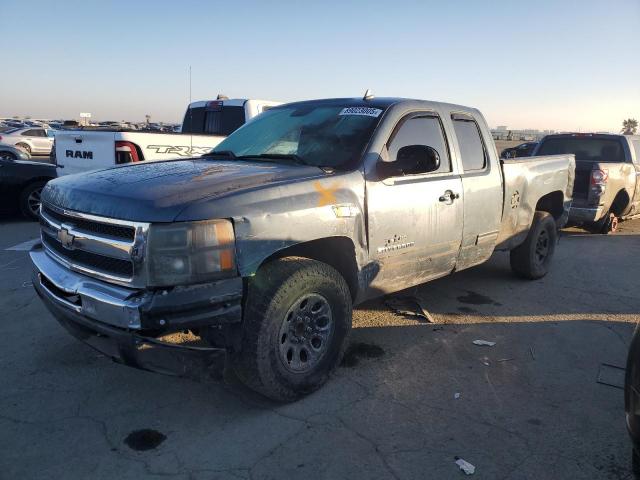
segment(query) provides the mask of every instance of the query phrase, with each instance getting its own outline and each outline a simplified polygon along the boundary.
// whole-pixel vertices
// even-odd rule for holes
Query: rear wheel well
[[[557,222],[562,216],[564,212],[564,196],[562,192],[558,191],[554,191],[547,194],[541,197],[538,201],[536,205],[536,211],[544,211],[550,213]]]
[[[625,212],[628,207],[630,200],[628,193],[624,190],[620,190],[617,194],[610,208],[610,211],[619,217]]]
[[[319,261],[328,264],[337,270],[345,280],[349,288],[353,301],[356,297],[358,292],[358,270],[355,253],[355,248],[352,240],[347,237],[338,237],[325,238],[299,243],[278,251],[269,256],[262,262],[261,267],[267,263],[280,258],[295,256],[307,258]]]

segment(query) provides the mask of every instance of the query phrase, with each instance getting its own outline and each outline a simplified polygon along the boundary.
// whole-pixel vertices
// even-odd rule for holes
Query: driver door
[[[378,264],[379,268],[369,287],[380,293],[391,293],[448,274],[454,269],[461,244],[463,228],[463,192],[461,179],[453,166],[444,129],[440,118],[433,112],[414,112],[404,117],[395,128],[386,145],[389,160],[396,160],[399,148],[410,145],[426,145],[436,149],[440,158],[440,167],[431,172],[416,170],[409,172],[401,172],[390,177],[367,181],[367,199],[370,261]]]

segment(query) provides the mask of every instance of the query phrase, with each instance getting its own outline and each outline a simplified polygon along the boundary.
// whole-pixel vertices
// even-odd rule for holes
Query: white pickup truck
[[[58,166],[58,176],[69,175],[131,162],[164,160],[195,157],[208,152],[235,130],[267,109],[280,104],[279,102],[251,99],[228,99],[220,97],[216,100],[192,102],[187,108],[180,133],[165,133],[143,132],[125,129],[105,129],[90,128],[56,132],[53,153],[55,162]]]

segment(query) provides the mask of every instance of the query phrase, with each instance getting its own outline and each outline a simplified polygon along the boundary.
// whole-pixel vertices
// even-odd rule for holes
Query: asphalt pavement
[[[176,479],[456,479],[466,477],[454,462],[458,456],[475,466],[474,479],[623,479],[630,478],[630,445],[625,430],[622,373],[629,341],[640,314],[638,275],[640,268],[640,221],[623,223],[622,233],[610,236],[593,235],[575,230],[563,233],[549,276],[534,282],[516,279],[509,270],[508,254],[496,253],[488,263],[401,293],[395,296],[417,298],[435,322],[394,313],[382,299],[357,307],[348,358],[324,388],[297,403],[279,406],[241,387],[231,375],[224,381],[205,376],[199,381],[154,374],[117,365],[67,334],[44,308],[32,289],[27,250],[37,236],[37,225],[14,218],[2,218],[0,230],[0,479],[60,478],[131,479],[162,477]],[[475,346],[474,339],[495,342],[495,346]]]

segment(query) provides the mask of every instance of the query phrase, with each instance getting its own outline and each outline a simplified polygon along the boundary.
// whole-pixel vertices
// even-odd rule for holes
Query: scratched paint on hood
[[[188,204],[210,198],[214,199],[255,188],[262,188],[283,182],[287,182],[324,175],[317,167],[295,166],[262,162],[197,160],[157,162],[119,167],[63,177],[49,183],[43,193],[44,200],[55,205],[77,211],[116,218],[143,221],[172,221]]]

